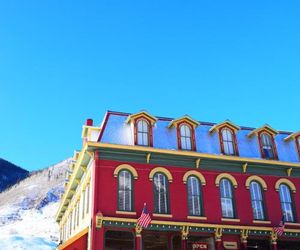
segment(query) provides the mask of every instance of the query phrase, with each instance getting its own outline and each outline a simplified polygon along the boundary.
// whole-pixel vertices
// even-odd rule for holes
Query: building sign
[[[238,248],[238,246],[237,242],[224,241],[223,244],[224,248],[227,249],[237,250]]]
[[[194,242],[192,245],[192,249],[194,250],[195,249],[208,249],[208,244],[203,242]]]

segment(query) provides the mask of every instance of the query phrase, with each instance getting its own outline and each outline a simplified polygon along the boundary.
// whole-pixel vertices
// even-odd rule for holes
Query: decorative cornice
[[[300,138],[300,131],[293,133],[284,138],[284,141],[288,141],[294,139],[299,136]]]
[[[278,131],[272,128],[270,125],[266,124],[265,125],[259,128],[255,129],[248,134],[248,137],[252,137],[253,135],[257,135],[259,132],[264,131],[268,132],[269,133],[273,136],[277,135],[278,133]]]
[[[146,111],[141,111],[139,112],[131,115],[130,114],[126,120],[126,123],[129,123],[134,120],[141,118],[143,118],[143,117],[147,119],[151,122],[151,125],[154,125],[156,123],[157,119],[157,118],[153,116]]]
[[[200,126],[200,123],[189,116],[187,115],[184,116],[173,120],[169,123],[168,128],[170,128],[174,126],[177,126],[177,124],[184,122],[188,123],[190,125],[194,128],[198,126],[199,124]]]
[[[240,127],[236,125],[229,120],[227,120],[223,122],[215,125],[212,127],[211,128],[209,131],[211,133],[215,132],[213,131],[217,131],[221,128],[224,127],[228,127],[235,131],[240,130]]]

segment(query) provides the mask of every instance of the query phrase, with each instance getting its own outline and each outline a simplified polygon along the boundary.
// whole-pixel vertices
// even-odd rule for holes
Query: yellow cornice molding
[[[272,128],[270,125],[266,124],[265,125],[259,128],[253,130],[247,135],[249,138],[253,136],[253,135],[257,135],[258,133],[262,131],[266,131],[272,135],[273,136],[277,135],[278,133],[278,131]]]
[[[265,181],[260,177],[256,175],[252,175],[254,176],[249,176],[246,181],[245,184],[246,188],[249,189],[250,185],[251,182],[254,181],[258,182],[266,192],[267,188],[267,185]]]
[[[229,180],[232,184],[234,188],[237,188],[238,185],[236,179],[230,174],[226,173],[222,173],[218,175],[215,180],[215,184],[218,188],[221,180],[222,179],[224,178]]]
[[[131,115],[130,114],[126,120],[126,123],[130,123],[132,121],[140,118],[145,117],[149,120],[150,120],[152,126],[156,123],[157,119],[157,118],[153,116],[146,111],[141,111],[139,112]]]
[[[88,147],[101,148],[105,148],[125,150],[130,150],[139,152],[158,153],[171,155],[184,156],[199,158],[203,158],[228,161],[243,162],[254,163],[267,165],[274,166],[274,165],[279,166],[297,167],[300,168],[300,163],[287,162],[274,160],[269,160],[253,158],[239,157],[237,156],[221,155],[205,153],[202,153],[191,151],[172,150],[166,149],[161,149],[150,147],[139,146],[125,145],[105,143],[93,142],[87,142]]]
[[[199,172],[194,170],[189,170],[191,171],[186,172],[183,177],[183,183],[186,184],[188,177],[192,176],[196,176],[199,180],[200,181],[202,186],[205,186],[206,184],[206,180],[204,176]]]
[[[73,172],[66,187],[66,189],[61,199],[60,205],[57,213],[55,218],[58,223],[60,221],[59,216],[61,212],[62,208],[67,200],[71,200],[72,199],[74,194],[74,190],[71,189],[71,187],[76,178],[76,173],[77,175],[78,170],[81,166],[85,153],[86,154],[88,146],[88,144],[89,143],[85,142],[81,151],[79,152],[76,163],[75,164]],[[72,197],[67,199],[67,197],[70,193],[72,196]]]
[[[189,124],[194,128],[196,128],[199,124],[200,126],[200,123],[189,116],[187,115],[184,116],[173,120],[169,123],[168,128],[170,128],[174,126],[177,126],[178,123],[185,122]]]
[[[138,179],[138,174],[135,168],[128,164],[122,164],[118,166],[117,166],[114,171],[113,175],[115,176],[113,177],[117,177],[120,171],[124,170],[128,170],[132,175],[134,179]]]
[[[240,127],[236,125],[229,120],[227,120],[225,121],[215,125],[214,126],[210,128],[209,132],[212,133],[215,131],[218,131],[221,127],[225,126],[223,127],[228,127],[235,131],[240,130]]]
[[[285,184],[290,188],[293,193],[296,193],[296,188],[294,184],[294,183],[289,180],[285,178],[281,178],[278,180],[277,181],[275,185],[275,190],[278,191],[279,191],[279,187],[281,184]]]
[[[284,138],[284,141],[288,141],[294,139],[299,136],[300,136],[300,131],[293,133]]]
[[[170,183],[174,180],[173,179],[172,175],[168,169],[161,167],[156,167],[152,169],[149,175],[149,179],[152,181],[155,174],[159,172],[160,172],[166,175],[167,178]]]

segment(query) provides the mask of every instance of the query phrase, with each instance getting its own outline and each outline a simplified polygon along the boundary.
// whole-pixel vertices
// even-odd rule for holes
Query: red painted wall
[[[152,181],[149,180],[149,172],[158,165],[121,162],[105,160],[101,160],[101,155],[98,164],[99,164],[97,173],[96,190],[100,194],[97,198],[95,208],[102,212],[104,216],[127,217],[131,217],[128,215],[124,216],[116,214],[117,206],[117,178],[113,176],[114,169],[121,164],[127,163],[135,168],[138,173],[138,179],[134,181],[134,208],[137,214],[134,218],[139,217],[145,201],[151,214],[153,210],[153,192]],[[170,192],[170,207],[173,218],[152,217],[153,219],[162,220],[188,221],[187,197],[186,186],[183,182],[183,175],[190,170],[195,170],[195,168],[191,169],[168,166],[159,166],[167,168],[172,173],[173,181],[169,186]],[[207,221],[189,220],[195,222],[227,224],[221,221],[221,210],[219,189],[215,184],[216,176],[221,172],[207,171],[200,171],[206,179],[206,186],[202,187],[204,206],[204,216],[207,216]],[[245,186],[246,179],[251,175],[248,174],[234,173],[230,173],[238,181],[238,186],[234,191],[237,216],[241,222],[230,222],[229,224],[235,224],[252,225],[253,218],[249,191]],[[275,189],[275,183],[281,177],[275,176],[269,176],[259,175],[267,183],[268,189],[265,193],[265,199],[267,214],[267,219],[271,221],[273,225],[278,224],[282,215],[278,193]],[[300,195],[292,193],[295,205],[299,204],[296,208],[296,219],[300,212]],[[299,193],[300,191],[300,182],[295,178],[287,178],[294,183]],[[272,226],[270,225],[265,225],[261,224],[261,226]],[[258,223],[254,225],[260,226]]]
[[[86,234],[84,235],[75,241],[71,244],[64,248],[64,250],[86,250],[87,248],[87,235],[89,234]]]

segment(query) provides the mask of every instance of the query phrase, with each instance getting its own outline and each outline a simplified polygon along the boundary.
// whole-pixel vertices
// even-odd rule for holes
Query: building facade
[[[240,127],[229,121],[217,124],[197,121],[187,115],[177,119],[153,116],[144,111],[134,114],[108,111],[100,126],[94,126],[92,120],[88,119],[82,130],[83,148],[74,154],[74,162],[69,174],[56,218],[60,228],[61,245],[57,246],[59,250],[106,250],[146,249],[152,250],[203,249],[280,249],[291,250],[300,249],[300,132],[290,132],[278,131],[268,125],[258,128]],[[136,223],[146,202],[152,221],[148,228],[141,228]],[[284,215],[285,227],[284,232],[280,237],[272,230],[281,220]]]

